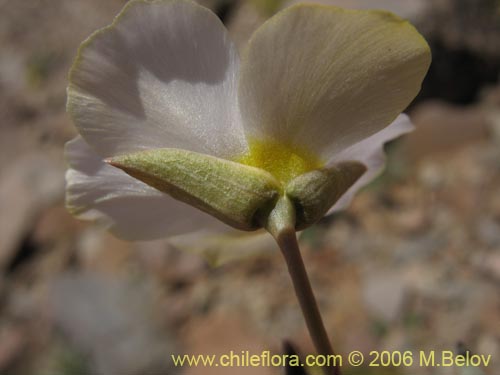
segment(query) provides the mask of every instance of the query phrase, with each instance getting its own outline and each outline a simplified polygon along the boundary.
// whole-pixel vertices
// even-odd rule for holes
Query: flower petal
[[[245,150],[246,145],[243,133],[237,101],[237,79],[239,60],[234,46],[228,39],[226,31],[219,19],[209,10],[189,1],[177,0],[136,0],[129,3],[110,26],[98,31],[83,43],[70,74],[70,85],[68,89],[68,109],[81,135],[101,156],[106,157],[155,148],[174,147],[210,154],[220,157],[232,156]]]
[[[410,19],[414,19],[423,13],[428,5],[427,0],[379,0],[377,1],[369,0],[296,0],[286,1],[283,8],[300,3],[310,3],[317,4],[332,5],[344,8],[355,9],[381,9],[389,11],[403,18]]]
[[[100,157],[91,149],[80,136],[66,144],[66,156],[71,168],[66,173],[67,188],[66,204],[70,212],[81,219],[100,221],[119,237],[128,240],[150,240],[191,232],[202,227],[214,230],[226,230],[230,228],[208,215],[190,206],[175,200],[138,180],[131,177],[121,170],[104,163]]]
[[[386,157],[384,150],[384,144],[406,133],[411,132],[414,128],[407,115],[402,114],[391,124],[382,130],[366,139],[351,146],[340,153],[330,160],[328,164],[333,164],[344,161],[358,161],[362,163],[367,167],[367,171],[362,175],[336,203],[329,211],[328,214],[345,209],[350,203],[357,192],[380,174],[384,170]]]
[[[246,133],[251,138],[269,138],[289,144],[306,147],[327,161],[335,153],[381,130],[395,119],[418,93],[421,83],[430,63],[430,50],[422,36],[407,22],[388,12],[374,11],[345,10],[331,6],[309,5],[302,4],[285,9],[258,29],[251,39],[242,64],[239,91],[240,104]]]
[[[168,241],[171,245],[179,249],[198,254],[204,257],[211,266],[216,267],[235,260],[261,254],[265,252],[273,251],[277,249],[276,245],[272,236],[263,230],[250,233],[231,229],[226,232],[215,233],[214,231],[201,230],[188,234],[171,237]]]

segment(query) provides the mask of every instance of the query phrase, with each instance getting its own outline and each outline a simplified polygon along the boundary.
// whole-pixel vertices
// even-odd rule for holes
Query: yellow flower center
[[[322,167],[323,164],[318,157],[309,151],[299,147],[272,140],[249,140],[249,151],[245,154],[239,157],[236,161],[242,164],[255,167],[260,168],[269,172],[284,185],[294,178],[309,171]]]

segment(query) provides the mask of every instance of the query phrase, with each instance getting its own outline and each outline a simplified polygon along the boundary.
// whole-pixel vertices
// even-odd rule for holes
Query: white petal
[[[286,2],[284,7],[291,6],[300,3],[308,3],[317,4],[332,5],[344,8],[355,9],[383,9],[394,13],[403,18],[410,19],[414,19],[425,11],[428,5],[428,0],[348,0],[292,0],[287,2]]]
[[[276,243],[270,234],[262,230],[249,233],[231,229],[225,232],[221,232],[217,233],[213,231],[201,230],[187,234],[169,238],[168,242],[176,248],[198,254],[204,257],[211,266],[218,266],[232,261],[249,257],[278,249]]]
[[[298,5],[284,10],[265,23],[252,37],[242,63],[239,91],[240,105],[246,131],[251,138],[266,138],[306,148],[317,153],[325,160],[337,152],[381,130],[397,117],[417,94],[430,62],[430,50],[424,39],[409,23],[387,12],[375,11],[344,10],[336,7],[315,5]]]
[[[100,221],[119,237],[129,240],[151,240],[198,230],[201,227],[214,230],[226,230],[230,228],[208,215],[183,203],[177,201],[149,186],[131,177],[122,171],[107,164],[89,147],[80,136],[66,144],[66,157],[71,167],[66,174],[67,187],[66,200],[66,205],[71,212],[81,219]]]
[[[344,209],[348,206],[357,192],[380,174],[384,170],[386,157],[384,150],[384,144],[406,133],[411,132],[414,128],[407,115],[402,114],[391,124],[382,130],[366,139],[351,146],[333,157],[328,164],[333,164],[339,162],[352,160],[362,162],[368,169],[353,186],[337,201],[328,214]]]
[[[237,79],[239,60],[234,46],[228,39],[226,31],[219,19],[209,10],[189,1],[177,0],[161,0],[153,1],[137,0],[129,3],[110,26],[98,31],[82,44],[70,75],[70,85],[68,89],[68,109],[80,133],[89,144],[103,157],[113,156],[152,148],[175,147],[210,154],[221,157],[233,156],[246,148],[237,101]]]

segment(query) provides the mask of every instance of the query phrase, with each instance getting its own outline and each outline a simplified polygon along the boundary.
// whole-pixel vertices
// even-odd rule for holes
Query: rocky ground
[[[62,147],[76,133],[64,111],[66,75],[79,43],[93,30],[108,23],[126,1],[118,0],[46,0],[34,1],[0,0],[0,373],[9,375],[178,374],[170,362],[170,353],[220,353],[243,350],[280,352],[283,338],[291,339],[303,353],[312,350],[281,256],[272,246],[258,255],[212,269],[201,257],[168,247],[165,242],[131,243],[120,241],[96,226],[74,220],[65,210]],[[481,370],[488,375],[500,374],[500,90],[483,77],[476,77],[475,85],[461,84],[446,92],[446,80],[426,81],[426,93],[410,110],[418,131],[389,146],[389,166],[386,173],[357,197],[348,211],[327,219],[301,235],[303,254],[328,328],[338,352],[382,350],[454,350],[465,347],[475,353],[493,355],[490,366]],[[260,2],[231,4],[215,1],[203,1],[220,13],[241,46],[251,31],[279,6]],[[488,64],[498,76],[495,51],[483,48],[472,39],[438,35],[434,23],[421,28],[443,46],[434,51],[442,70],[457,63],[448,57],[459,49]],[[463,375],[460,369],[414,368],[346,369],[345,374]],[[184,374],[234,374],[234,370],[186,368]],[[276,368],[239,369],[237,374],[278,374]],[[432,21],[457,10],[442,2]],[[463,69],[481,70],[482,65],[473,59]],[[460,100],[443,95],[452,91]],[[462,104],[446,104],[440,97]],[[495,35],[493,28],[485,28],[488,35]]]

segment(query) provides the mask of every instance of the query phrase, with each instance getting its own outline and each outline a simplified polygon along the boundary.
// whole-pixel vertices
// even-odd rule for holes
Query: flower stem
[[[286,261],[289,273],[309,332],[315,347],[318,354],[327,356],[331,355],[335,355],[324,325],[303,261],[298,244],[295,229],[295,210],[288,198],[284,197],[278,201],[278,202],[268,218],[266,225],[267,230],[271,233],[277,242]],[[339,366],[324,367],[325,373],[329,375],[341,375]]]
[[[283,255],[286,261],[288,268],[301,309],[308,329],[313,342],[318,353],[326,356],[335,354],[329,339],[314,295],[311,286],[303,261],[297,241],[295,231],[284,231],[278,236],[277,241]],[[336,366],[325,368],[325,373],[335,375],[340,375],[340,368]]]

